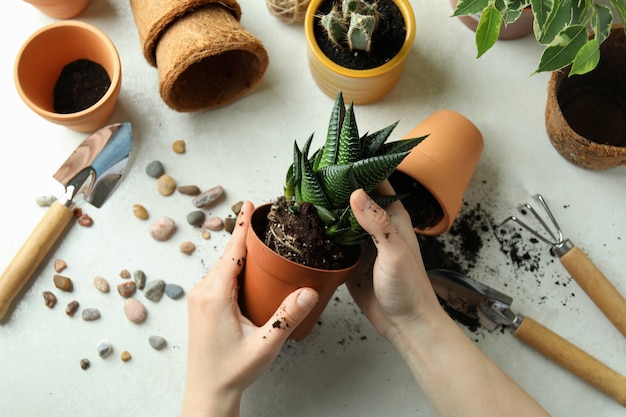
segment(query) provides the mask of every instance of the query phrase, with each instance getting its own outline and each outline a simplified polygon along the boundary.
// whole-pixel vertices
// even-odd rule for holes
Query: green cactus
[[[326,225],[325,234],[336,243],[343,246],[357,245],[362,242],[366,234],[354,217],[349,204],[350,195],[355,189],[363,188],[369,194],[383,181],[388,178],[409,152],[427,136],[385,143],[398,122],[376,132],[359,136],[352,102],[346,109],[341,90],[336,98],[330,119],[325,144],[309,157],[313,134],[309,137],[301,148],[294,142],[294,160],[287,173],[284,194],[286,198],[294,200],[296,211],[301,203],[308,202],[314,206],[319,217]],[[374,198],[380,205],[384,206],[403,197],[393,195]]]
[[[336,3],[328,13],[319,16],[321,25],[325,30],[330,40],[335,44],[340,47],[347,45],[351,50],[363,50],[369,52],[371,48],[371,40],[380,15],[378,11],[376,2],[368,3],[363,0],[342,0],[340,8]]]

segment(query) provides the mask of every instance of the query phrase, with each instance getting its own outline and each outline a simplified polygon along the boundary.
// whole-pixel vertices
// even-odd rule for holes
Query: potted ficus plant
[[[342,90],[346,100],[358,104],[365,104],[375,102],[389,93],[396,84],[404,69],[415,35],[415,17],[409,0],[311,0],[304,19],[304,26],[310,71],[316,83],[327,95],[334,97],[338,90]]]
[[[329,122],[325,144],[315,152],[311,152],[312,134],[301,148],[295,142],[292,163],[287,171],[284,193],[272,203],[255,208],[246,240],[248,252],[241,282],[240,305],[245,315],[258,325],[266,323],[286,296],[295,289],[305,286],[315,288],[320,296],[318,304],[305,320],[290,336],[295,339],[301,339],[308,335],[338,286],[342,284],[358,262],[360,243],[368,236],[355,219],[349,204],[350,195],[355,189],[364,188],[382,207],[402,197],[397,195],[375,195],[375,188],[389,176],[411,151],[425,136],[385,143],[398,122],[376,132],[359,136],[352,102],[346,108],[341,90],[337,95]],[[275,328],[283,325],[282,317],[276,317]]]
[[[618,14],[623,22],[626,18],[626,6],[624,0],[609,0],[612,7],[589,0],[556,0],[552,1],[536,0],[459,0],[452,16],[480,16],[475,35],[478,58],[487,52],[497,41],[501,27],[513,24],[521,18],[524,10],[530,8],[534,19],[534,34],[536,39],[544,48],[536,72],[546,72],[555,71],[570,65],[569,75],[584,74],[591,71],[597,66],[600,55],[600,45],[608,38],[614,18],[614,13]],[[596,35],[590,38],[587,33],[592,30]]]

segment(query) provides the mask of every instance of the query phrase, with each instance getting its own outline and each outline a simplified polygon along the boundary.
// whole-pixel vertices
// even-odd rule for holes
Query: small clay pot
[[[341,90],[346,101],[359,105],[372,103],[381,99],[389,93],[397,83],[404,69],[409,54],[412,48],[416,30],[416,22],[412,7],[408,0],[393,0],[405,19],[406,33],[405,40],[398,54],[386,63],[378,67],[364,70],[351,69],[340,66],[328,58],[321,50],[315,39],[314,28],[317,11],[324,0],[311,0],[304,19],[304,25],[307,47],[307,52],[310,72],[319,88],[326,94],[334,99],[337,95],[337,91]]]
[[[285,297],[298,288],[307,287],[315,289],[319,294],[319,301],[303,322],[290,335],[291,339],[300,340],[306,337],[311,331],[338,287],[344,283],[356,265],[345,269],[335,270],[325,270],[308,267],[291,261],[281,256],[265,245],[259,234],[265,231],[267,224],[267,217],[272,204],[265,204],[256,208],[252,216],[251,223],[246,239],[247,251],[246,264],[241,276],[239,302],[243,314],[258,326],[265,324],[277,310]],[[276,317],[276,321],[282,321],[281,317]]]
[[[83,22],[69,20],[51,24],[40,29],[29,37],[18,52],[14,69],[14,80],[18,93],[27,106],[39,115],[49,121],[80,132],[91,132],[105,125],[113,115],[121,87],[121,64],[117,49],[107,35],[92,25]],[[79,59],[86,59],[99,64],[106,70],[111,82],[110,86],[102,98],[89,108],[73,113],[62,114],[54,112],[54,89],[63,67]]]
[[[427,236],[439,235],[449,230],[462,206],[463,197],[479,161],[484,145],[482,134],[474,124],[464,116],[454,111],[443,109],[432,114],[406,135],[403,139],[418,137],[429,135],[424,141],[417,145],[401,163],[389,180],[394,189],[401,194],[398,181],[412,180],[421,187],[427,190],[439,206],[433,208],[441,214],[435,224],[420,227],[414,222],[415,232]],[[423,211],[423,207],[412,207],[406,204],[410,197],[402,202],[410,213],[415,210]],[[415,204],[423,204],[424,198],[417,198]]]
[[[531,7],[527,7],[522,12],[517,21],[507,25],[502,24],[498,40],[510,40],[519,39],[533,33],[533,27],[534,19]],[[480,19],[480,15],[474,15],[470,16],[457,16],[460,21],[466,26],[475,32],[477,28]],[[450,0],[453,10],[455,9],[458,2],[458,0]]]
[[[41,12],[50,17],[58,19],[68,19],[76,17],[86,9],[90,2],[90,0],[23,0],[26,2],[31,4]]]
[[[568,76],[571,66],[552,73],[548,85],[545,119],[547,134],[554,148],[568,161],[582,168],[593,170],[603,170],[626,164],[626,77],[626,39],[623,24],[614,24],[609,37],[600,45],[600,60],[597,67],[589,73],[582,75]]]

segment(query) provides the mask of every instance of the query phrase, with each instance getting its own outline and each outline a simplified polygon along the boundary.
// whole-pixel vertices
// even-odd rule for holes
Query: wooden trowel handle
[[[580,248],[575,246],[559,258],[562,264],[578,284],[616,328],[626,337],[626,301],[623,297],[593,262]]]
[[[622,406],[626,407],[626,378],[584,351],[529,317],[525,317],[519,327],[515,330],[514,335],[527,344],[550,359],[613,398]]]
[[[56,201],[49,207],[44,216],[21,247],[6,269],[0,277],[0,320],[5,316],[12,302],[55,244],[73,217],[73,210]]]

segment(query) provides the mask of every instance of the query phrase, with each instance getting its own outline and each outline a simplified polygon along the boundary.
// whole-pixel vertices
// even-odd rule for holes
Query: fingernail
[[[319,297],[317,293],[308,289],[304,289],[306,290],[301,291],[296,300],[299,306],[305,309],[309,310],[313,308],[317,304]]]

